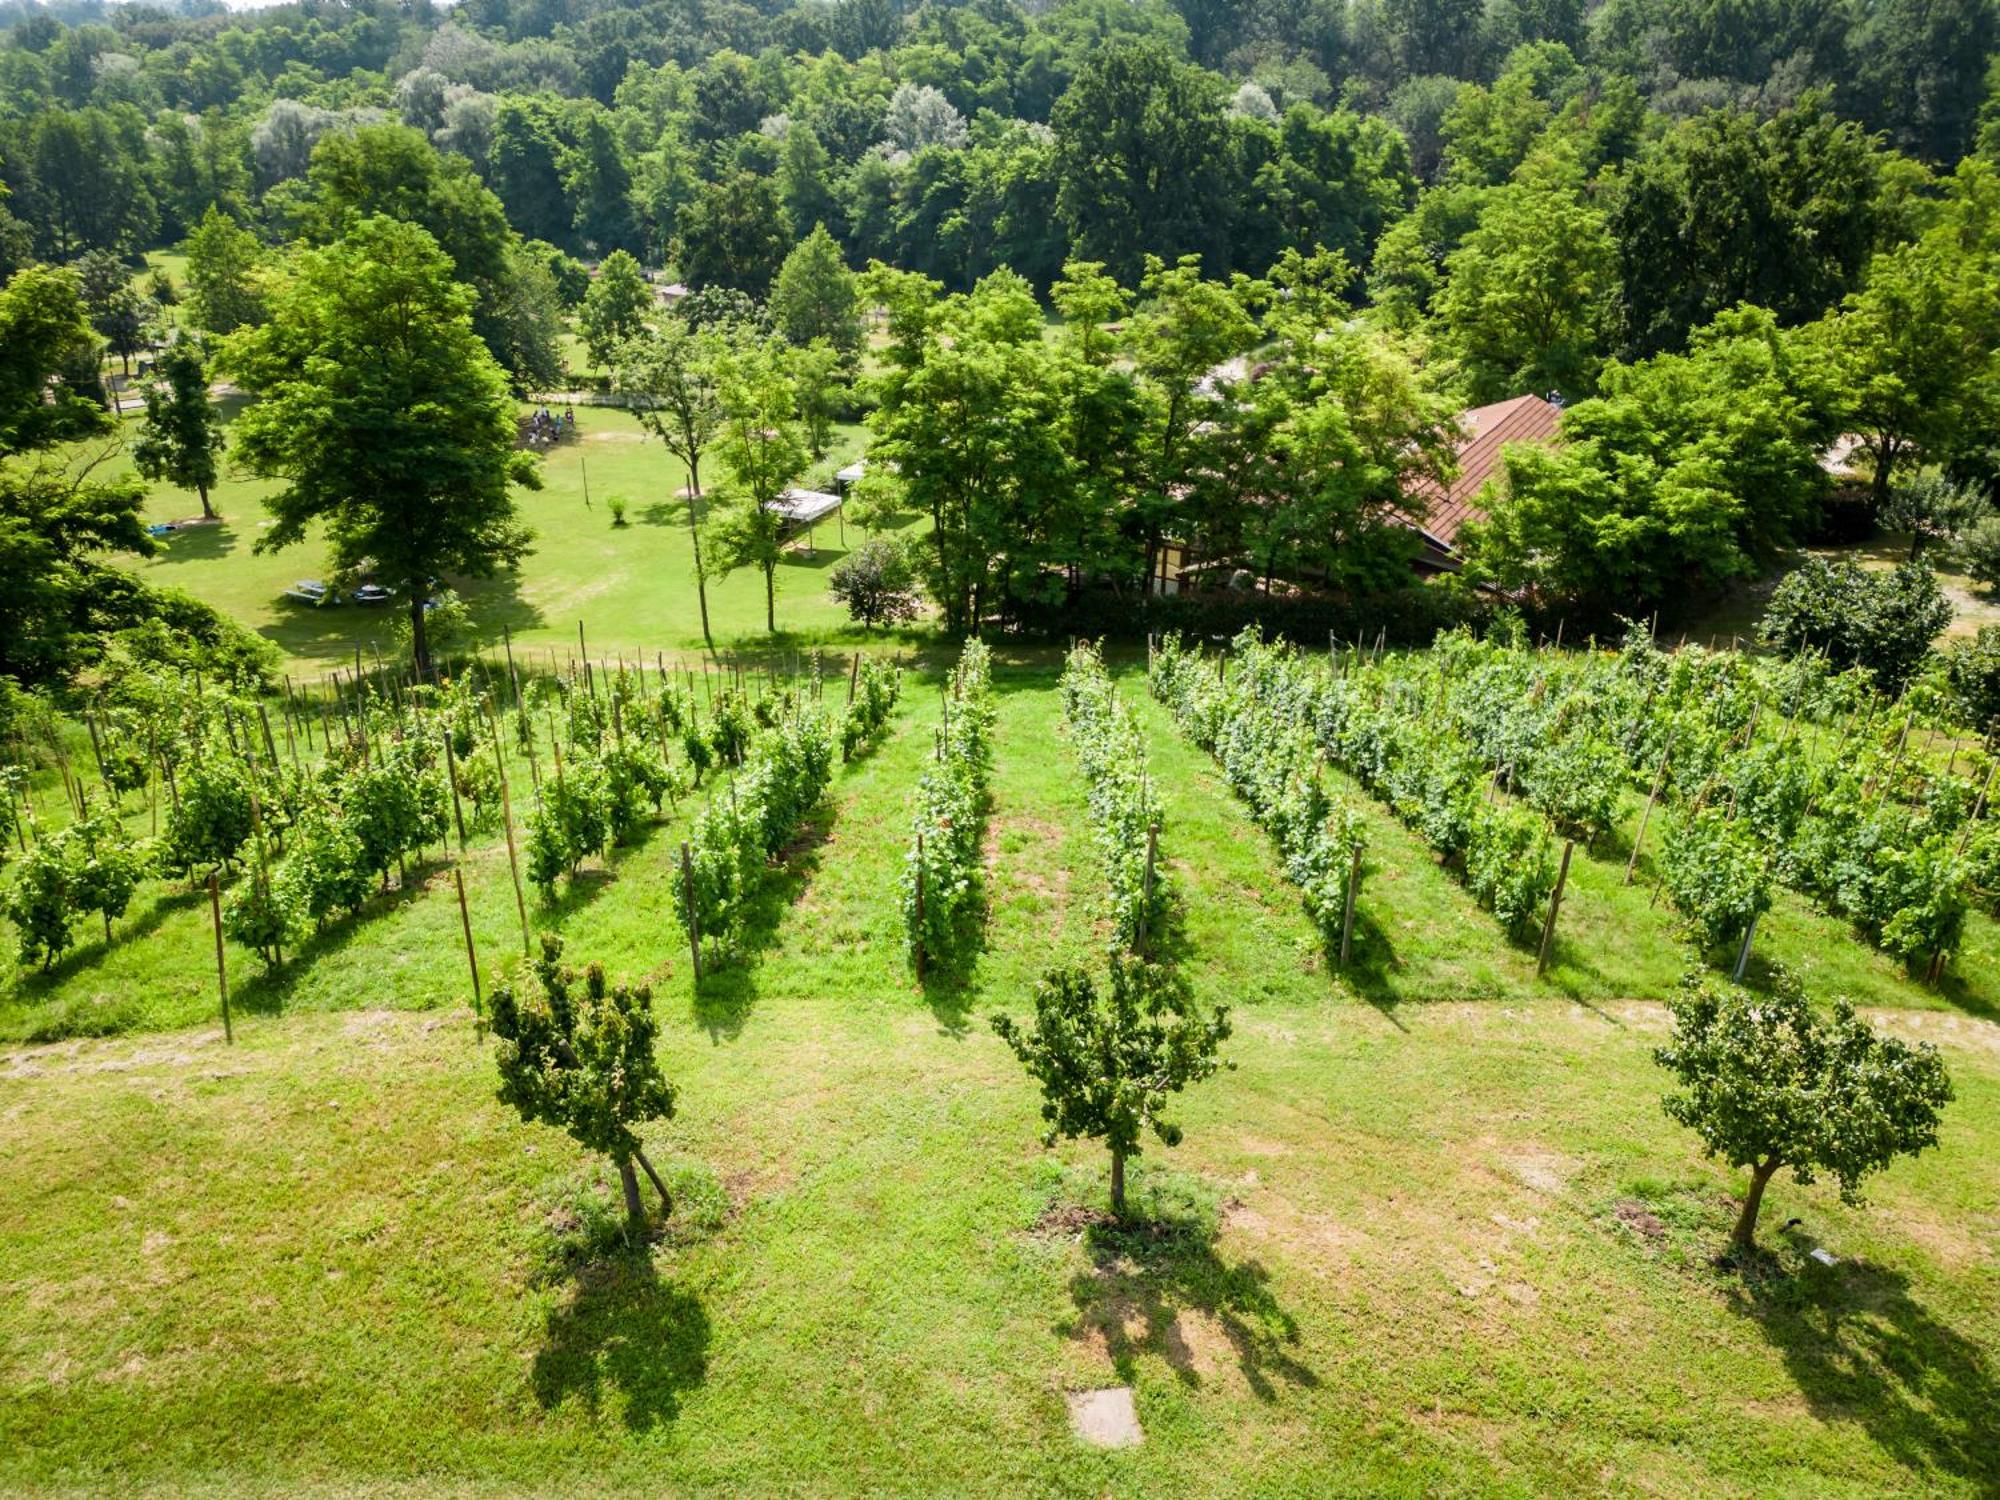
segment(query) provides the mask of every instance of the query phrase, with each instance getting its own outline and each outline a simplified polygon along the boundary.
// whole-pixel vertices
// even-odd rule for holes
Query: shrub
[[[921,597],[915,572],[906,549],[892,540],[877,538],[866,541],[834,565],[829,575],[829,593],[835,601],[845,606],[852,619],[870,628],[902,622],[918,615]]]
[[[1933,642],[1951,621],[1951,608],[1929,565],[1914,561],[1887,571],[1863,569],[1849,558],[1833,564],[1812,557],[1782,581],[1773,594],[1760,628],[1761,639],[1791,654],[1817,649],[1839,667],[1859,665],[1871,671],[1886,689],[1900,688],[1923,660]]]

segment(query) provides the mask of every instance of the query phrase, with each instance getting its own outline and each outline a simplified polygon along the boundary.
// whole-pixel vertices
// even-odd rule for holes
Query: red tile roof
[[[1423,501],[1426,509],[1418,525],[1422,531],[1447,548],[1455,547],[1458,534],[1466,523],[1485,519],[1485,513],[1476,503],[1482,489],[1499,471],[1503,445],[1513,442],[1554,440],[1561,409],[1539,396],[1528,395],[1468,410],[1460,415],[1460,426],[1466,435],[1457,451],[1457,475],[1447,487],[1427,479],[1412,487],[1412,496]]]

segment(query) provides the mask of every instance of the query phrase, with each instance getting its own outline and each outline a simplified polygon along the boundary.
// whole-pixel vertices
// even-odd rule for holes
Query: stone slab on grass
[[[1067,1400],[1072,1428],[1078,1439],[1095,1446],[1114,1449],[1136,1446],[1143,1442],[1143,1433],[1136,1412],[1132,1390],[1128,1386],[1068,1393]]]

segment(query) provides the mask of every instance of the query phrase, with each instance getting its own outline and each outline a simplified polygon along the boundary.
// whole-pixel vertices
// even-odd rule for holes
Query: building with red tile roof
[[[1459,421],[1464,436],[1457,450],[1455,477],[1446,485],[1426,478],[1410,488],[1411,497],[1422,502],[1422,515],[1405,518],[1425,540],[1424,564],[1438,570],[1455,571],[1460,565],[1458,537],[1465,524],[1486,519],[1478,500],[1488,481],[1500,474],[1503,446],[1513,442],[1552,442],[1556,437],[1561,408],[1539,396],[1526,395],[1462,412]]]

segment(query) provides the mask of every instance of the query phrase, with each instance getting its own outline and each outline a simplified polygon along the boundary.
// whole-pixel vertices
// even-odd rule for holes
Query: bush
[[[606,502],[611,519],[611,526],[615,529],[624,528],[627,524],[628,501],[624,497],[615,495],[608,498]]]
[[[867,541],[836,563],[829,575],[829,592],[832,598],[846,607],[851,618],[869,628],[897,623],[916,617],[920,607],[920,594],[914,570],[906,549],[894,541],[878,538]]]
[[[1944,653],[1946,679],[1960,711],[1969,723],[1989,734],[2000,729],[2000,625],[1983,625],[1973,640],[1957,642]]]
[[[1991,589],[2000,590],[2000,516],[1988,516],[1969,529],[1959,540],[1957,552],[1967,574]]]
[[[1916,561],[1888,571],[1865,570],[1848,558],[1832,564],[1814,557],[1784,579],[1775,590],[1760,628],[1760,638],[1791,655],[1817,649],[1838,667],[1861,666],[1872,672],[1887,690],[1901,688],[1951,620],[1951,609],[1930,566]]]

